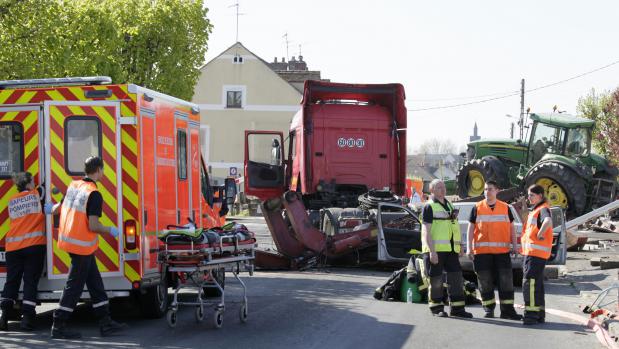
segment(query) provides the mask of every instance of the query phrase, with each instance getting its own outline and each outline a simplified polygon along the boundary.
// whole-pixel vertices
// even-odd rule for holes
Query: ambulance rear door
[[[102,216],[99,221],[105,226],[122,227],[122,206],[121,193],[122,183],[120,135],[120,102],[114,101],[46,101],[44,105],[45,137],[45,179],[48,199],[55,203],[61,200],[72,180],[84,178],[84,159],[91,156],[100,156],[104,163],[104,175],[97,187],[103,198]],[[99,248],[95,253],[96,261],[103,277],[123,276],[123,265],[121,261],[122,228],[120,234],[118,239],[109,234],[99,234]],[[48,230],[53,233],[48,235],[47,266],[48,279],[66,279],[71,263],[70,255],[57,247],[58,237],[59,215],[55,215],[53,220],[48,220]]]
[[[40,117],[40,106],[16,106],[6,107],[0,106],[0,278],[6,277],[5,251],[5,239],[9,229],[10,221],[8,207],[9,199],[18,192],[11,179],[12,173],[26,171],[31,173],[37,186],[42,183],[40,160],[42,149],[39,145],[43,136],[39,133]],[[0,280],[0,286],[3,286],[4,280]]]

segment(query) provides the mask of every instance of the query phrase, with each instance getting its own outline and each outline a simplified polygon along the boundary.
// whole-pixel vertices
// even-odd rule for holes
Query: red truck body
[[[400,196],[405,194],[406,148],[406,134],[407,118],[404,89],[401,84],[345,84],[310,80],[305,83],[301,110],[294,116],[285,143],[283,133],[274,131],[246,131],[245,172],[245,194],[263,199],[263,210],[279,252],[290,257],[298,257],[302,250],[333,249],[338,240],[367,235],[368,240],[376,240],[371,232],[328,236],[320,228],[319,210],[334,208],[348,209],[359,206],[358,197],[372,189],[391,191]],[[341,252],[374,242],[363,240],[351,248],[343,247]],[[282,210],[288,210],[288,221],[278,222]],[[290,242],[287,249],[277,240]],[[295,233],[292,240],[288,232],[291,228]],[[287,149],[281,148],[284,143],[288,145]],[[271,153],[270,160],[264,153]],[[323,241],[316,242],[323,235]],[[289,210],[298,210],[295,214]]]

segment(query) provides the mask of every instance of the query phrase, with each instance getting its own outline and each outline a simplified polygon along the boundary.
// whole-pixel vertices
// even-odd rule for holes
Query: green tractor
[[[501,188],[519,187],[523,190],[533,184],[539,184],[545,188],[547,198],[551,206],[559,206],[565,209],[567,217],[575,217],[615,200],[617,193],[617,177],[619,171],[604,158],[591,152],[591,140],[594,124],[593,120],[557,113],[551,114],[531,114],[532,125],[528,141],[508,139],[485,139],[474,141],[468,144],[465,162],[459,170],[457,176],[457,193],[462,198],[471,197],[483,195],[484,185],[487,180],[495,180]]]

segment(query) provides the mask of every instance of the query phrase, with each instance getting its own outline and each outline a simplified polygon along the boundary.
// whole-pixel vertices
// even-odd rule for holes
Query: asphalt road
[[[115,317],[129,324],[129,329],[120,336],[99,338],[97,324],[88,308],[84,307],[75,312],[71,325],[82,332],[85,338],[79,341],[51,340],[48,336],[52,321],[51,310],[57,305],[48,303],[39,308],[38,330],[32,333],[6,332],[0,336],[0,348],[208,348],[479,348],[600,348],[594,334],[577,324],[548,314],[546,324],[524,328],[519,322],[497,319],[483,319],[481,306],[468,307],[475,316],[473,320],[445,319],[435,318],[430,315],[427,305],[377,301],[372,296],[373,290],[389,276],[389,272],[350,268],[318,270],[299,272],[259,272],[244,278],[248,286],[249,310],[248,323],[241,323],[239,319],[239,304],[230,303],[241,295],[240,288],[227,277],[226,290],[227,306],[222,329],[215,329],[212,320],[213,309],[208,308],[204,322],[196,323],[193,307],[180,308],[176,329],[169,328],[165,319],[147,320],[141,319],[136,309],[126,301],[115,304]],[[578,313],[578,306],[581,302],[578,292],[567,280],[547,281],[547,307]],[[262,222],[253,219],[242,222],[255,231]],[[515,301],[522,303],[522,295],[518,288]],[[18,323],[11,323],[10,328],[15,329]]]

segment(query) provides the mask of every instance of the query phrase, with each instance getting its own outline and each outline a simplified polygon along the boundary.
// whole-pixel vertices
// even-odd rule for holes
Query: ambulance
[[[120,233],[117,239],[106,233],[99,236],[99,247],[95,255],[109,298],[136,297],[145,316],[161,317],[167,309],[168,288],[173,282],[158,261],[160,242],[156,234],[170,225],[182,225],[192,222],[203,228],[225,225],[226,202],[236,195],[235,179],[228,179],[223,186],[211,186],[206,166],[201,155],[200,136],[200,114],[197,105],[133,84],[113,84],[109,77],[70,78],[0,81],[0,289],[4,285],[6,274],[4,245],[9,226],[8,201],[17,191],[11,179],[13,172],[28,171],[44,189],[46,202],[59,203],[71,181],[84,176],[83,165],[85,158],[95,155],[104,160],[104,178],[97,184],[104,201],[101,222],[107,226],[118,226]],[[47,216],[47,255],[45,269],[39,285],[39,300],[52,302],[59,299],[67,278],[71,257],[57,247],[59,216]],[[87,302],[89,294],[85,291],[81,297]]]

